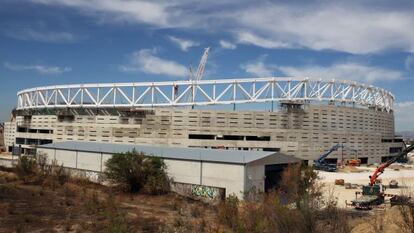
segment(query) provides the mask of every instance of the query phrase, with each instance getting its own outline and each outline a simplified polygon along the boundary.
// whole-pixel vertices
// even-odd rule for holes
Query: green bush
[[[163,160],[159,157],[147,156],[142,153],[138,153],[135,151],[113,155],[106,163],[106,167],[105,174],[108,179],[113,182],[122,185],[129,192],[142,192],[150,194],[162,194],[168,192],[170,189],[170,181],[166,173],[166,166]]]

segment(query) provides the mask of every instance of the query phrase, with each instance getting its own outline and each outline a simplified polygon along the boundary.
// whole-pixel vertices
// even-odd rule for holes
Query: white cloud
[[[257,76],[272,76],[277,72],[285,76],[318,78],[328,80],[335,79],[339,79],[359,81],[365,83],[372,83],[378,81],[389,81],[402,79],[403,75],[400,71],[392,70],[379,67],[366,65],[350,62],[341,62],[326,66],[310,65],[294,67],[295,66],[279,66],[275,64],[270,64],[265,62],[266,58],[266,55],[262,55],[257,59],[242,65],[239,67],[247,73]]]
[[[21,40],[30,40],[44,42],[71,42],[77,40],[76,36],[71,33],[67,32],[45,31],[47,30],[37,30],[30,28],[18,28],[16,29],[10,30],[5,32],[6,35],[13,38]]]
[[[199,46],[199,43],[194,41],[190,40],[183,39],[172,36],[167,37],[173,42],[179,46],[181,50],[185,51],[189,51],[187,50],[192,47]]]
[[[126,72],[142,72],[151,74],[155,74],[173,76],[183,77],[188,75],[187,68],[184,66],[173,61],[163,59],[155,56],[156,52],[155,50],[146,49],[142,49],[133,53],[129,58],[129,64],[120,66],[120,70]]]
[[[292,46],[287,43],[277,41],[260,37],[252,33],[243,31],[245,32],[238,32],[236,38],[237,36],[238,43],[245,44],[249,44],[254,45],[260,47],[272,49],[275,48],[287,48]]]
[[[69,67],[48,66],[42,65],[19,65],[13,64],[6,62],[5,64],[4,62],[4,67],[11,70],[17,71],[21,71],[30,70],[35,71],[41,74],[60,74],[71,71],[72,69]]]
[[[405,60],[405,69],[407,70],[411,70],[414,66],[414,55],[410,55],[412,56],[407,56]]]
[[[337,63],[330,66],[315,66],[317,65],[299,67],[283,66],[279,66],[277,69],[285,75],[290,76],[309,77],[325,79],[341,79],[358,81],[370,83],[381,80],[397,80],[402,78],[402,73],[398,71],[386,69],[379,67],[371,66],[367,66],[355,63],[348,62],[344,63]]]
[[[163,27],[168,25],[168,13],[166,10],[167,4],[161,2],[139,1],[111,0],[30,0],[33,2],[50,5],[60,5],[77,8],[83,12],[95,14],[100,17],[104,17],[108,19],[107,21],[122,21],[144,23]]]
[[[221,47],[225,49],[236,49],[237,47],[236,45],[228,41],[222,40],[219,41]]]
[[[397,131],[401,131],[414,130],[414,120],[413,116],[414,108],[414,101],[408,101],[404,102],[396,103],[394,107],[395,120],[396,128]]]
[[[337,2],[330,2],[322,1],[318,4],[312,4],[312,6],[293,4],[289,5],[275,4],[268,4],[242,10],[237,21],[242,28],[235,31],[237,39],[243,36],[239,31],[248,31],[253,39],[255,35],[266,35],[267,41],[277,43],[286,43],[294,47],[306,47],[315,50],[321,50],[328,49],[341,51],[358,54],[378,52],[386,49],[395,48],[410,51],[414,50],[414,31],[406,28],[414,28],[414,15],[410,10],[375,8],[368,7],[364,5],[357,5],[354,1],[344,4]],[[278,47],[272,45],[272,43],[251,43],[265,48]]]
[[[244,70],[245,72],[255,76],[261,77],[268,76],[272,76],[272,73],[275,69],[276,68],[272,65],[265,64],[265,60],[266,56],[265,55],[260,57],[257,60],[249,62],[240,66],[240,68]]]
[[[225,32],[232,31],[236,40],[240,43],[249,44],[266,48],[304,47],[314,50],[334,50],[357,54],[375,53],[390,49],[414,52],[414,30],[410,30],[414,25],[413,5],[408,3],[394,4],[389,4],[384,1],[376,1],[375,7],[365,1],[316,1],[309,4],[306,0],[300,4],[293,1],[261,1],[253,3],[249,1],[231,0],[216,2],[203,2],[191,0],[177,1],[151,1],[103,0],[31,0],[34,2],[52,5],[61,5],[78,9],[80,12],[95,16],[107,22],[124,22],[143,23],[160,28],[168,27],[175,28],[183,28],[187,30],[207,30],[211,32]]]

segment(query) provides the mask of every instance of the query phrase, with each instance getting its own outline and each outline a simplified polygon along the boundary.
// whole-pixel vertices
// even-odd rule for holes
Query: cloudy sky
[[[414,130],[414,4],[413,0],[377,1],[363,0],[337,1],[333,0],[307,1],[253,1],[241,0],[201,1],[186,0],[144,1],[120,0],[1,0],[0,19],[0,121],[7,121],[11,109],[16,105],[16,91],[29,87],[58,84],[79,83],[181,80],[188,78],[188,66],[197,66],[204,47],[211,47],[205,79],[235,78],[269,76],[316,76],[325,78],[350,79],[382,87],[393,92],[397,99],[396,110],[396,130]]]

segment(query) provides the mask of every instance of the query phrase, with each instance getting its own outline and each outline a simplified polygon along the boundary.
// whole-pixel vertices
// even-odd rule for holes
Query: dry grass
[[[133,194],[119,192],[107,187],[90,182],[84,178],[69,179],[62,183],[56,178],[45,176],[42,183],[27,182],[17,179],[3,179],[0,183],[0,232],[96,232],[270,232],[336,232],[340,233],[353,232],[387,232],[387,225],[390,220],[372,216],[367,212],[350,212],[346,210],[336,208],[336,200],[332,191],[331,199],[325,199],[323,209],[297,209],[279,203],[280,193],[275,192],[264,196],[256,196],[247,201],[238,201],[233,198],[219,208],[172,193],[154,196],[143,194]],[[294,204],[302,194],[301,187],[297,187],[291,181],[298,171],[292,170],[286,173],[287,180],[283,183],[286,193],[291,194]],[[10,171],[0,173],[12,177],[14,173]],[[391,210],[387,216],[397,216]],[[311,195],[316,195],[318,190],[312,190]],[[374,221],[376,225],[362,224]],[[305,226],[304,222],[311,225]]]
[[[200,202],[191,200],[172,193],[164,195],[153,196],[142,194],[128,194],[114,191],[107,187],[91,183],[82,179],[68,180],[62,184],[55,178],[46,177],[42,183],[25,182],[21,180],[5,180],[0,185],[0,232],[57,232],[64,232],[68,231],[77,232],[206,232],[215,224],[216,218],[215,208]]]

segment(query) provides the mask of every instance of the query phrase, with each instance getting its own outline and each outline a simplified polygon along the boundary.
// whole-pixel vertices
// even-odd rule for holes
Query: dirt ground
[[[360,171],[346,172],[329,172],[319,171],[319,176],[324,184],[325,193],[326,195],[333,192],[338,199],[338,205],[341,207],[346,207],[346,202],[355,199],[355,191],[361,191],[362,185],[367,185],[369,182],[369,176],[375,171],[375,167],[356,167],[355,169]],[[414,193],[414,167],[410,165],[405,165],[397,164],[388,169],[379,177],[382,181],[382,184],[385,185],[387,194],[395,194],[399,195],[403,194],[408,195]],[[343,186],[335,185],[334,183],[336,179],[344,179],[345,183],[357,184],[356,189],[347,189]],[[400,188],[393,189],[387,188],[391,180],[397,180]]]
[[[347,207],[346,203],[356,198],[355,191],[361,191],[363,185],[367,185],[369,182],[369,176],[376,170],[375,166],[365,167],[358,167],[350,169],[344,169],[334,173],[320,171],[319,174],[321,181],[324,185],[324,196],[332,195],[338,199],[338,206],[347,209],[352,210],[352,207]],[[413,229],[404,229],[402,222],[401,212],[398,206],[391,207],[389,203],[389,198],[386,198],[386,203],[378,208],[373,210],[368,211],[354,210],[356,211],[365,212],[367,216],[360,219],[355,219],[349,224],[353,227],[351,233],[371,233],[382,232],[386,233],[403,232],[411,232]],[[402,164],[393,164],[379,177],[386,189],[384,193],[388,194],[403,195],[413,196],[414,192],[414,168],[412,165]],[[344,182],[353,184],[354,188],[346,189],[345,186],[335,185],[335,179],[344,179]],[[399,188],[388,188],[390,180],[398,180]]]

